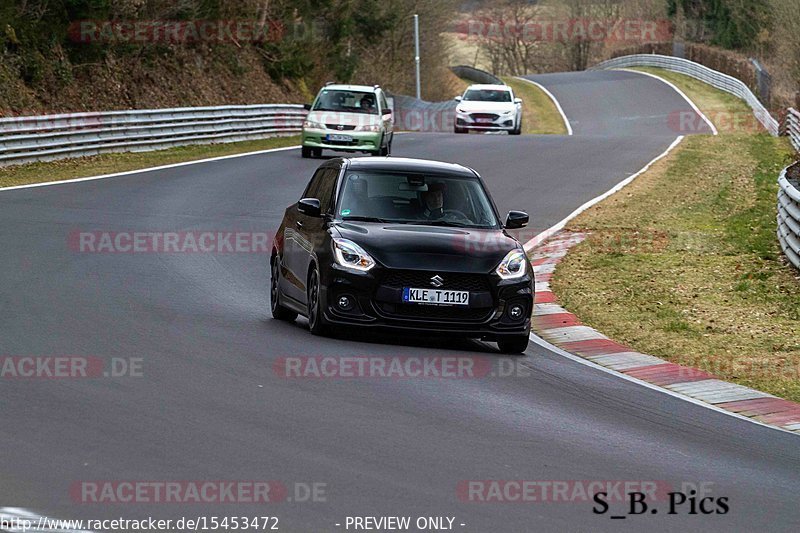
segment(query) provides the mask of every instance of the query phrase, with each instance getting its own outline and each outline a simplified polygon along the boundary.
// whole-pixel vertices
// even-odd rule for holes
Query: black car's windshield
[[[350,171],[345,178],[337,207],[337,216],[345,220],[478,228],[497,228],[499,224],[487,195],[478,179],[466,177],[379,172],[368,172]]]
[[[378,110],[375,94],[370,92],[365,92],[333,89],[331,90],[323,89],[319,95],[312,109],[316,111],[331,111],[369,114],[378,115]]]
[[[464,101],[474,101],[497,102],[511,102],[511,93],[506,90],[473,89],[466,92],[463,98]]]

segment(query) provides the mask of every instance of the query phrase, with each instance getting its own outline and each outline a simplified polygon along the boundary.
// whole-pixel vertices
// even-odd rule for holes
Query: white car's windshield
[[[485,191],[477,179],[449,176],[352,171],[345,178],[337,209],[337,216],[345,220],[354,220],[481,228],[498,228],[498,221]]]
[[[465,101],[474,101],[497,102],[510,102],[512,101],[510,92],[505,90],[472,89],[465,92],[463,99]]]

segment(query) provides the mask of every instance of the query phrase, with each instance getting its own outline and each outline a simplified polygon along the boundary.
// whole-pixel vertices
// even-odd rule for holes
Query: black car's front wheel
[[[270,299],[271,311],[273,318],[291,322],[295,320],[297,316],[297,313],[285,307],[280,304],[279,285],[279,261],[277,255],[273,260],[271,267],[271,276]]]
[[[308,315],[309,329],[312,334],[317,335],[325,335],[327,331],[322,314],[322,308],[319,276],[316,269],[310,273],[307,288],[307,297]]]
[[[530,338],[526,335],[521,335],[497,340],[498,347],[501,352],[507,354],[522,354],[526,349]]]

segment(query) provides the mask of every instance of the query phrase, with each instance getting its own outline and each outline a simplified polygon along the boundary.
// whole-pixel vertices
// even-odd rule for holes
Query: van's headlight
[[[305,128],[312,129],[325,129],[324,125],[318,122],[307,120],[305,120],[303,124],[304,129]]]
[[[495,272],[503,279],[514,279],[523,277],[526,272],[526,266],[527,262],[524,250],[516,249],[509,252],[496,268]]]
[[[341,266],[363,272],[367,271],[374,267],[375,263],[374,259],[357,244],[347,239],[339,238],[334,238],[333,241],[336,262]]]
[[[369,124],[365,124],[367,125],[357,125],[355,128],[356,132],[357,131],[380,132],[382,127],[380,126],[382,125],[374,124],[375,125]]]

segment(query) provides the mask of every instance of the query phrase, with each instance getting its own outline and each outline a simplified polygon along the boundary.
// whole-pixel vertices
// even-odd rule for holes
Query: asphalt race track
[[[310,336],[302,319],[293,325],[269,319],[267,254],[126,254],[78,253],[67,245],[74,231],[275,231],[285,206],[297,200],[318,161],[301,159],[298,148],[100,180],[0,192],[0,355],[29,356],[83,355],[142,359],[143,377],[80,379],[0,379],[0,503],[62,518],[221,516],[279,516],[281,531],[315,532],[343,531],[346,515],[451,516],[456,530],[468,532],[582,531],[611,529],[788,531],[800,529],[800,442],[797,437],[733,418],[611,376],[531,345],[525,357],[502,357],[492,344],[348,335],[329,339]],[[666,149],[678,134],[669,125],[670,114],[689,107],[669,86],[644,76],[623,72],[585,72],[534,77],[557,97],[576,131],[573,136],[524,136],[408,133],[395,137],[394,155],[446,160],[474,167],[484,176],[501,210],[526,209],[533,229],[543,230],[637,170]],[[653,480],[679,488],[683,482],[712,489],[712,496],[728,498],[730,511],[723,515],[669,515],[662,501],[658,513],[613,520],[608,516],[624,514],[628,506],[617,504],[605,515],[592,514],[593,501],[504,503],[464,501],[458,488],[465,480]],[[291,488],[295,482],[325,483],[325,501],[264,504],[80,504],[69,494],[72,483],[88,480],[279,480]],[[470,356],[495,366],[519,364],[521,376],[471,379],[288,379],[277,376],[272,365],[280,356]]]

